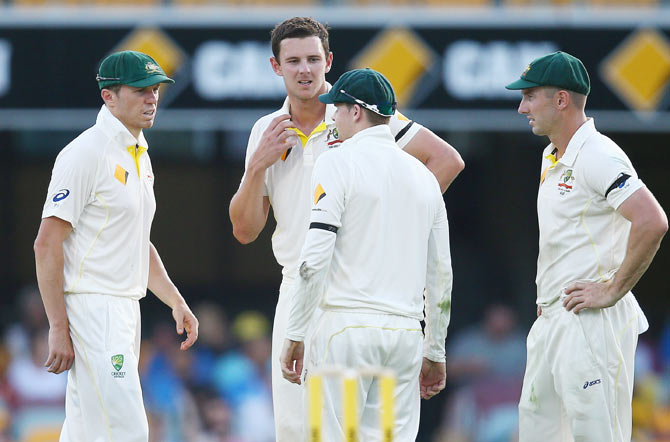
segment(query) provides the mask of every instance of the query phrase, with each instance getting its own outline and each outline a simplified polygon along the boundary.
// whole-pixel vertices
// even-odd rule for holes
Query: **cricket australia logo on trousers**
[[[111,357],[111,362],[113,367],[116,371],[110,372],[114,378],[125,378],[126,372],[119,371],[122,369],[124,362],[124,354],[118,354]]]

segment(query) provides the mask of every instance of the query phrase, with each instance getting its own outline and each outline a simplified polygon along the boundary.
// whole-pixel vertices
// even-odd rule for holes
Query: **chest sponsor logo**
[[[560,195],[564,195],[571,192],[573,189],[575,178],[573,174],[573,169],[568,169],[561,174],[558,184],[557,188]]]
[[[113,378],[125,378],[126,372],[122,371],[121,370],[123,366],[124,362],[124,354],[118,354],[111,357],[111,362],[113,367],[116,371],[111,372]]]
[[[126,185],[128,176],[129,176],[129,172],[124,169],[124,168],[117,164],[115,169],[114,176],[116,179],[124,185]]]
[[[54,202],[58,202],[63,200],[69,196],[71,192],[67,189],[61,189],[53,196],[52,201]]]
[[[587,389],[587,388],[601,383],[601,380],[599,379],[595,379],[597,380],[590,381],[586,381],[583,386],[583,389]]]

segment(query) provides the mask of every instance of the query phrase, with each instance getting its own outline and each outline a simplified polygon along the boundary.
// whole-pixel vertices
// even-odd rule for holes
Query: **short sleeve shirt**
[[[156,207],[153,190],[154,176],[147,151],[148,146],[143,135],[137,140],[103,104],[95,125],[82,133],[60,152],[54,165],[47,195],[41,218],[56,217],[69,222],[73,229],[64,243],[64,293],[93,293],[127,297],[138,299],[145,296],[148,281],[150,229]]]
[[[593,119],[589,119],[576,132],[570,141],[562,158],[555,162],[554,146],[550,144],[543,152],[542,171],[537,203],[540,236],[537,278],[537,301],[539,305],[549,305],[561,296],[565,287],[576,280],[604,282],[612,278],[624,259],[631,224],[615,210],[637,190],[644,186],[625,153],[613,141],[596,130]]]
[[[286,152],[283,157],[266,170],[264,195],[269,197],[277,224],[272,239],[273,252],[277,261],[283,268],[283,277],[294,278],[297,273],[297,268],[301,247],[304,242],[308,227],[311,201],[310,181],[314,164],[319,155],[338,146],[342,142],[338,138],[338,134],[333,118],[336,109],[334,105],[328,103],[324,121],[308,136],[299,132],[299,143]],[[420,129],[421,125],[406,118],[400,112],[396,112],[389,125],[399,147],[404,148]],[[249,139],[246,155],[246,166],[257,148],[263,133],[275,117],[282,114],[290,114],[288,97],[281,109],[258,120],[253,127]]]

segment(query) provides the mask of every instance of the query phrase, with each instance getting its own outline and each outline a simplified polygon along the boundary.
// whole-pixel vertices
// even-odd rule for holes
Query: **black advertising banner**
[[[651,27],[587,25],[568,27],[535,24],[529,27],[488,24],[469,27],[433,24],[414,25],[410,23],[387,26],[382,24],[341,27],[331,26],[331,49],[334,54],[333,68],[327,77],[332,84],[341,73],[351,68],[369,66],[382,71],[394,84],[402,108],[430,114],[439,111],[461,111],[476,119],[482,112],[515,111],[520,95],[517,91],[505,91],[504,85],[516,79],[532,59],[556,50],[566,51],[581,58],[591,75],[592,91],[587,107],[613,117],[635,114],[642,125],[667,127],[668,109],[667,91],[670,80],[670,44],[667,36],[670,30],[661,25]],[[0,26],[0,111],[11,111],[92,109],[100,106],[100,99],[95,79],[98,64],[105,55],[115,50],[132,49],[150,53],[178,83],[162,92],[162,107],[171,111],[243,111],[273,109],[279,106],[284,96],[283,82],[270,68],[269,25],[265,23],[234,26],[156,24],[145,26],[71,26],[66,23],[59,26]]]

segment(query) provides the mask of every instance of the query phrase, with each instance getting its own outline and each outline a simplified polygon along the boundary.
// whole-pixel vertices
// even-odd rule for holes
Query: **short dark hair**
[[[309,17],[293,17],[282,22],[275,26],[271,33],[271,45],[274,58],[279,62],[280,48],[281,41],[288,38],[304,38],[314,36],[318,37],[321,41],[324,51],[324,55],[327,57],[329,53],[329,43],[328,26],[321,23]]]
[[[573,91],[554,86],[544,86],[546,97],[548,98],[552,98],[556,92],[562,90],[566,90],[570,96],[573,105],[579,109],[584,109],[585,107],[587,96],[578,92]]]
[[[380,115],[374,112],[359,105],[361,109],[366,116],[368,122],[373,126],[385,124],[389,124],[391,116],[386,116]],[[349,109],[355,105],[354,103],[349,103],[345,102],[341,103],[349,108]]]
[[[114,93],[116,95],[118,95],[120,90],[121,89],[123,85],[121,84],[116,84],[108,86],[107,86],[102,89],[107,89]]]

